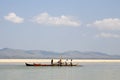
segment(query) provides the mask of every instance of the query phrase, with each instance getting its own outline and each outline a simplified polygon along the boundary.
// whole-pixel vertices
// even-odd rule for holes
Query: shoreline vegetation
[[[0,63],[25,63],[26,62],[35,63],[33,62],[38,63],[43,63],[47,62],[47,63],[51,61],[51,59],[0,59]],[[116,60],[115,58],[115,60],[109,59],[110,60],[106,59],[73,59],[73,61],[71,62],[76,63],[83,63],[81,62],[85,63],[86,61],[86,63],[93,62],[97,62],[95,63],[102,62],[120,62],[120,59]],[[54,59],[54,62],[56,62],[60,59]],[[66,59],[62,59],[63,63]],[[68,58],[68,60],[69,60],[69,59]]]

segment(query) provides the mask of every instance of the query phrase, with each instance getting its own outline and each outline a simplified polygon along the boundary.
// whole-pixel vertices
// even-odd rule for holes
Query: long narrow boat
[[[69,65],[71,64],[67,65],[61,64],[63,65],[55,64],[42,64],[32,63],[34,64],[25,63],[26,66],[79,66],[76,64]]]

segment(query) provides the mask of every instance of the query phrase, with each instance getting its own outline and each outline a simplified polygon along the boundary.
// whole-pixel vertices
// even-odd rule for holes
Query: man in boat
[[[65,64],[67,67],[68,63],[68,59],[66,59]]]
[[[72,62],[72,58],[70,63],[71,67],[73,65]]]
[[[58,62],[58,65],[61,66],[62,66],[62,60],[61,58]]]
[[[53,65],[53,59],[51,59],[51,65]]]

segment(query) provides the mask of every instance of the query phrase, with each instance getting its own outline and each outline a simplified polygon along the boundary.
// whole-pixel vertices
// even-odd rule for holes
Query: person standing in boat
[[[67,67],[68,63],[68,59],[66,59],[65,64]]]
[[[62,66],[62,60],[61,58],[58,62],[58,65],[61,66]]]
[[[51,65],[53,65],[53,59],[51,59]]]
[[[72,62],[72,58],[70,63],[71,67],[73,65]]]

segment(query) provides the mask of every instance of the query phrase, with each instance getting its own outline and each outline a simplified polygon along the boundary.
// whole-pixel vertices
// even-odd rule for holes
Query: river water
[[[120,80],[120,63],[81,63],[82,67],[81,66],[67,67],[28,67],[23,64],[0,64],[0,80]]]

